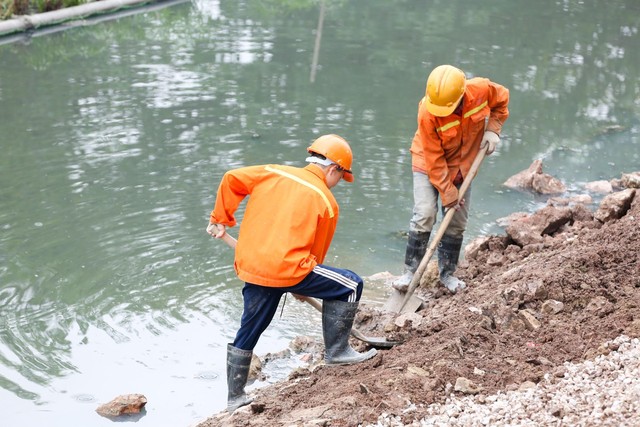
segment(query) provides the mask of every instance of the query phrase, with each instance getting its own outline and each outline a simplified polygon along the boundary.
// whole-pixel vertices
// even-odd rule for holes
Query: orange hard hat
[[[353,182],[354,178],[351,169],[353,158],[351,149],[347,141],[343,138],[334,134],[329,134],[318,137],[306,150],[310,153],[315,153],[321,155],[332,162],[324,165],[334,163],[344,170],[343,179],[348,182]]]
[[[463,71],[451,65],[440,65],[433,70],[428,77],[425,96],[426,100],[426,107],[429,112],[435,116],[444,117],[452,114],[458,105],[464,94],[466,83],[466,78]]]

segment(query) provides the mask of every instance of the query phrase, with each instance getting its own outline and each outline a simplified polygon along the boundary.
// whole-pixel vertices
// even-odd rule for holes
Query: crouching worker
[[[341,180],[352,182],[352,152],[348,143],[338,135],[324,135],[315,140],[308,149],[307,166],[303,168],[279,165],[264,165],[239,168],[227,172],[220,183],[214,208],[206,231],[214,238],[223,238],[227,228],[236,225],[234,214],[245,197],[249,196],[239,233],[235,254],[234,267],[239,278],[245,282],[243,292],[244,307],[239,329],[233,342],[227,346],[228,412],[251,402],[244,390],[247,380],[253,350],[258,340],[273,318],[282,295],[288,293],[323,299],[322,327],[325,350],[325,363],[330,364],[351,364],[368,360],[377,354],[375,348],[361,354],[351,347],[348,340],[363,288],[363,279],[352,271],[328,266],[322,264],[329,248],[338,222],[339,206],[330,190]]]

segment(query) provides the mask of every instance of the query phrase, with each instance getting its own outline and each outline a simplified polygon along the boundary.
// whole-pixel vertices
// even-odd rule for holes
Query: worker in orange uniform
[[[317,138],[308,149],[307,166],[303,168],[279,165],[266,165],[245,167],[228,171],[223,177],[218,189],[216,201],[206,231],[213,237],[222,238],[227,228],[236,225],[234,214],[245,197],[249,196],[236,247],[234,267],[239,278],[245,282],[243,290],[244,308],[239,329],[233,343],[227,345],[227,362],[228,410],[232,411],[252,401],[244,392],[253,350],[260,336],[270,323],[276,311],[282,295],[288,293],[323,299],[322,328],[325,347],[325,363],[330,364],[351,364],[368,360],[376,354],[375,348],[361,354],[351,347],[348,340],[363,288],[363,279],[352,271],[323,265],[338,222],[339,206],[330,190],[342,179],[353,183],[351,147],[342,137],[330,134]]]
[[[446,208],[456,208],[455,213],[437,248],[440,283],[453,293],[466,287],[463,281],[453,276],[457,266],[470,206],[471,188],[467,190],[463,200],[459,200],[458,191],[480,149],[486,149],[487,156],[493,152],[500,140],[501,129],[508,116],[509,91],[504,87],[485,78],[475,78],[467,79],[463,71],[450,65],[442,65],[435,68],[428,77],[425,96],[419,103],[417,120],[418,126],[411,145],[414,197],[414,204],[405,256],[404,273],[391,285],[398,290],[406,291],[420,262],[425,255],[431,232],[437,216],[438,197],[441,201],[443,215]]]

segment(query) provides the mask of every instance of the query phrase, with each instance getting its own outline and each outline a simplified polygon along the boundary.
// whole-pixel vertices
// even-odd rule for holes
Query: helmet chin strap
[[[317,164],[323,166],[329,166],[335,163],[328,159],[322,159],[318,157],[314,156],[310,156],[305,159],[306,162],[311,163]]]

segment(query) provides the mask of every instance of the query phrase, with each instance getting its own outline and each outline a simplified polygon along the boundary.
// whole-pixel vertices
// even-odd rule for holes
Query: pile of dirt
[[[632,337],[640,337],[640,197],[635,197],[637,190],[627,190],[626,197],[610,215],[592,213],[583,206],[551,207],[521,220],[535,231],[527,239],[522,227],[508,226],[506,236],[491,236],[476,244],[458,270],[458,276],[467,282],[468,288],[455,295],[420,287],[416,292],[427,301],[421,310],[400,319],[372,308],[362,307],[357,326],[363,333],[405,338],[404,343],[388,350],[381,350],[375,358],[357,365],[336,367],[320,365],[311,370],[298,370],[286,381],[255,391],[255,402],[231,415],[222,413],[201,423],[197,427],[226,426],[355,426],[375,423],[381,413],[399,416],[405,425],[427,416],[425,405],[443,401],[452,394],[490,395],[499,391],[514,390],[527,382],[539,383],[546,373],[561,370],[564,362],[579,362],[610,351],[602,344],[623,334]],[[364,350],[361,342],[353,341],[354,346]]]

